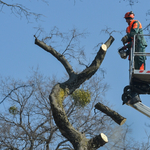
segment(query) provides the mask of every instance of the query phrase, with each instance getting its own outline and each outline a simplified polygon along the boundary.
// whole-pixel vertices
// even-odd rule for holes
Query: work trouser
[[[146,56],[135,56],[134,59],[134,63],[135,69],[140,70],[145,70],[146,66],[145,68],[145,64]],[[146,46],[139,45],[137,49],[137,50],[134,51],[138,52],[145,52],[145,50]]]

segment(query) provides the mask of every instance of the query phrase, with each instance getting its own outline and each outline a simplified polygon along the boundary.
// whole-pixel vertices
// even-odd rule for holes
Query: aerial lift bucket
[[[150,56],[150,53],[142,52],[135,52],[135,42],[136,36],[150,36],[150,35],[141,35],[137,34],[139,35],[134,35],[134,39],[133,46],[131,50],[130,58],[129,69],[129,85],[124,88],[124,93],[122,95],[123,104],[125,104],[132,107],[145,115],[149,117],[150,117],[150,108],[143,104],[141,101],[139,94],[150,94],[150,70],[136,70],[134,67],[134,57],[137,56]],[[148,65],[147,63],[146,65]]]

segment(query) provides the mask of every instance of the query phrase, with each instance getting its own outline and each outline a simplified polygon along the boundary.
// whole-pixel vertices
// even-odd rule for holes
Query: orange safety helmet
[[[129,18],[133,19],[135,15],[134,14],[131,10],[130,12],[128,12],[126,13],[124,18],[127,19]]]

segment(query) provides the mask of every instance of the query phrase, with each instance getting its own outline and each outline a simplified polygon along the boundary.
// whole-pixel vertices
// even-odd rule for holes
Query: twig
[[[12,90],[10,91],[12,92],[8,92],[10,93],[6,96],[5,97],[0,103],[0,104],[4,102],[5,99],[11,95],[11,93],[18,89],[23,87],[27,87],[34,86],[34,84],[30,85],[22,85],[17,87]]]

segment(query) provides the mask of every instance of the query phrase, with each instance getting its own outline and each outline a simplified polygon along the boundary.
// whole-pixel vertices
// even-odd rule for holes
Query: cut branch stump
[[[117,124],[122,125],[125,123],[126,119],[127,118],[125,118],[116,112],[112,110],[108,107],[99,102],[99,103],[96,104],[95,107],[97,109],[104,113],[113,119]]]

